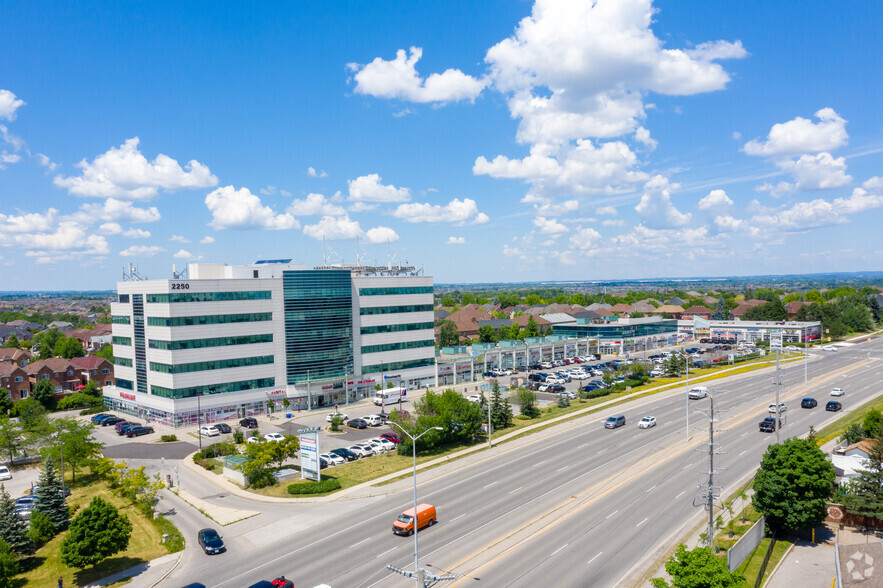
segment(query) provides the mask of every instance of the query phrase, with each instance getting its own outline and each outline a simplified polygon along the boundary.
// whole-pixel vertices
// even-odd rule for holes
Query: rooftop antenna
[[[361,265],[361,261],[359,247],[359,239],[357,235],[355,239],[356,245],[356,265]]]
[[[128,271],[124,267],[122,275],[123,281],[143,281],[147,279],[147,276],[140,275],[134,265],[130,262],[128,265]]]
[[[391,245],[389,237],[387,240],[387,270],[391,270],[392,268],[391,251]]]
[[[323,233],[323,267],[328,267],[327,255],[326,250],[326,243],[325,236]]]
[[[188,271],[190,266],[185,266],[185,268],[179,272],[176,271],[176,264],[172,263],[172,269],[173,279],[178,280],[183,279],[187,279]]]

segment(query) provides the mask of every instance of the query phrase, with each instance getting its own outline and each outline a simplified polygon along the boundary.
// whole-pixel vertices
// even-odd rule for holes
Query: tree
[[[27,533],[27,537],[33,544],[38,549],[50,541],[56,535],[58,531],[55,525],[49,517],[41,511],[32,511],[29,526]]]
[[[767,523],[771,529],[794,531],[819,525],[825,520],[827,504],[835,478],[834,468],[825,455],[814,443],[805,439],[791,438],[780,444],[770,445],[762,459],[760,468],[755,476],[753,506],[766,517]]]
[[[55,468],[55,463],[51,456],[44,460],[44,466],[38,478],[38,487],[35,492],[36,498],[34,505],[34,510],[38,510],[49,516],[58,531],[67,528],[69,520],[69,513],[60,479]]]
[[[72,409],[98,406],[102,404],[101,398],[94,396],[78,392],[65,397],[58,401],[56,408],[61,411]]]
[[[4,416],[8,416],[10,414],[14,404],[11,398],[10,392],[6,389],[0,387],[0,415]]]
[[[91,502],[72,522],[70,528],[61,545],[61,562],[70,567],[82,568],[96,564],[106,558],[127,548],[132,529],[132,526],[125,515],[120,514],[111,504],[95,496]]]
[[[744,313],[744,320],[767,321],[782,321],[787,320],[788,316],[787,310],[781,300],[777,296],[773,295],[771,299],[763,305],[750,308]]]
[[[42,404],[32,397],[29,397],[18,401],[14,404],[13,411],[14,415],[19,417],[20,423],[25,432],[34,433],[38,434],[45,430],[47,424],[47,420],[45,416],[46,410]]]
[[[28,524],[19,514],[15,512],[16,505],[14,501],[6,491],[4,486],[0,486],[0,538],[10,546],[14,552],[20,555],[28,554],[33,551],[33,545],[28,534]]]
[[[507,338],[511,340],[518,340],[522,339],[522,331],[518,324],[513,321],[509,327],[509,330]]]
[[[0,540],[0,588],[11,588],[15,585],[12,581],[14,576],[19,572],[19,567],[18,560],[12,552],[10,545],[4,541]]]
[[[715,556],[709,547],[698,547],[692,550],[687,550],[685,545],[681,544],[675,553],[665,564],[666,571],[672,578],[672,585],[660,578],[655,578],[650,581],[655,588],[739,588],[745,585],[746,581],[744,577],[734,572],[728,571],[726,561]]]
[[[883,413],[878,409],[874,408],[867,413],[862,423],[865,437],[872,438],[878,437],[881,432],[881,424],[883,424]]]
[[[728,316],[725,299],[722,295],[718,300],[716,305],[713,311],[711,316],[711,320],[727,320]]]
[[[72,337],[61,337],[56,343],[54,350],[55,355],[69,360],[75,357],[81,357],[85,355],[85,352],[80,342],[76,339]]]
[[[846,440],[850,445],[861,441],[865,436],[864,427],[859,423],[852,423],[846,430],[841,437],[841,440]]]
[[[490,325],[482,325],[478,330],[478,335],[480,343],[488,343],[495,342],[495,333],[493,327]]]
[[[878,435],[871,441],[868,459],[864,461],[865,468],[857,471],[857,476],[844,484],[846,491],[842,498],[843,504],[850,513],[879,519],[883,518],[883,432],[878,431]]]
[[[21,345],[16,335],[12,333],[7,339],[3,347],[9,348],[20,349]]]
[[[532,337],[539,337],[539,332],[537,324],[535,317],[531,315],[526,325],[525,330],[524,336],[527,338]]]
[[[440,347],[449,347],[458,345],[460,336],[455,322],[449,319],[446,319],[440,322],[439,343]]]
[[[55,346],[57,342],[63,335],[56,327],[42,332],[34,336],[34,341],[38,346],[38,359],[47,359],[54,356]]]
[[[152,478],[147,475],[144,466],[137,468],[129,468],[128,463],[116,463],[111,461],[105,475],[110,479],[112,486],[120,495],[129,499],[134,503],[150,507],[156,502],[158,493],[164,486],[157,474]]]
[[[502,399],[500,388],[496,378],[492,386],[491,403],[491,421],[493,430],[500,430],[508,427],[512,425],[513,413],[510,405],[508,399]]]
[[[397,411],[391,418],[415,436],[433,427],[442,427],[440,431],[431,430],[419,441],[418,450],[430,450],[447,445],[471,443],[480,429],[485,419],[479,404],[469,401],[459,393],[451,389],[447,389],[441,394],[429,391],[415,403],[414,407],[417,417],[405,420]],[[406,439],[399,446],[399,455],[410,455],[412,451],[410,440]]]
[[[54,388],[50,380],[40,380],[35,386],[31,396],[39,402],[42,406],[48,410],[51,410],[55,408],[56,402],[54,395]]]
[[[45,460],[49,458],[61,460],[61,451],[63,446],[64,463],[70,466],[72,474],[72,482],[76,484],[76,475],[78,470],[94,463],[100,456],[104,444],[97,441],[92,437],[94,426],[89,422],[82,422],[72,418],[61,418],[53,421],[53,427],[58,436],[56,441],[41,449],[41,454]]]
[[[15,455],[22,446],[21,435],[22,431],[13,420],[5,416],[0,416],[0,450],[3,454],[8,455],[8,461],[11,465]]]
[[[112,362],[113,360],[113,348],[111,344],[106,344],[101,347],[98,351],[93,354],[96,356],[105,359]]]
[[[540,412],[537,406],[537,399],[535,393],[523,388],[517,390],[516,401],[520,408],[520,413],[526,417],[531,418],[535,418],[539,416]]]
[[[90,395],[91,396],[100,398],[102,394],[102,391],[100,386],[96,380],[91,379],[87,381],[84,387],[81,391],[82,394]]]
[[[856,296],[849,296],[851,297],[841,298],[836,304],[837,309],[839,310],[841,319],[852,332],[861,332],[873,330],[875,322],[871,310],[867,305],[862,297]]]

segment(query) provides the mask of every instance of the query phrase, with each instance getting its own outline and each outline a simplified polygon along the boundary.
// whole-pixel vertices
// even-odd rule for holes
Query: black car
[[[251,429],[252,428],[258,428],[258,423],[254,417],[246,417],[239,421],[240,426]]]
[[[323,458],[319,456],[319,464],[320,470],[328,468],[329,466],[328,462]]]
[[[220,535],[213,529],[207,528],[199,531],[198,534],[198,543],[204,550],[206,554],[214,554],[222,552],[225,548],[225,547]]]
[[[775,424],[776,422],[775,417],[766,417],[759,424],[759,431],[762,432],[770,432],[770,433],[775,431]],[[781,430],[782,422],[780,417],[779,423],[779,427]]]
[[[125,434],[128,438],[132,438],[138,436],[149,434],[154,432],[153,427],[138,425],[140,426],[136,426],[128,428]]]
[[[347,426],[358,429],[363,429],[367,428],[368,424],[365,420],[359,418],[355,418],[348,421]]]
[[[834,412],[838,412],[842,409],[842,405],[840,402],[834,401],[829,401],[826,405],[826,411]]]
[[[126,420],[116,416],[111,416],[100,421],[101,426],[115,425]]]
[[[349,461],[354,461],[358,459],[358,455],[351,451],[347,449],[343,448],[335,449],[329,452],[333,454],[341,457]]]
[[[811,409],[816,407],[818,403],[817,402],[814,398],[804,398],[801,402],[801,407]]]
[[[118,435],[125,435],[128,430],[133,427],[142,426],[141,423],[133,422],[128,422],[130,423],[120,424],[116,427],[116,431]]]
[[[214,425],[220,433],[224,434],[231,433],[232,431],[231,427],[227,424],[223,423],[218,423]]]
[[[566,391],[566,389],[563,385],[559,384],[550,384],[546,390],[546,392],[551,393],[558,393]]]

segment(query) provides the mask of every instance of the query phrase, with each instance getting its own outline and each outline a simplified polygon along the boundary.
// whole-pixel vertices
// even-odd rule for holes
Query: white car
[[[596,377],[602,377],[604,373],[602,370],[596,368],[591,371],[592,375]]]
[[[543,369],[552,369],[553,366],[551,362],[542,362],[539,366]]]
[[[360,445],[356,445],[346,448],[352,452],[356,454],[360,458],[367,457],[373,455],[373,452],[367,450]]]
[[[645,416],[639,421],[638,426],[639,428],[644,429],[656,426],[656,418],[652,416]]]
[[[0,480],[10,480],[12,479],[12,475],[8,467],[6,466],[0,466]]]
[[[466,398],[469,402],[473,402],[477,403],[481,401],[481,395],[479,394],[471,394],[466,397]]]
[[[213,425],[205,425],[199,428],[199,433],[200,435],[209,437],[216,436],[220,435],[220,431]]]
[[[269,433],[264,435],[264,439],[269,442],[273,442],[284,441],[284,436],[278,433]]]
[[[542,392],[546,392],[553,384],[549,383],[542,383],[537,389],[537,391]]]
[[[333,418],[337,416],[341,417],[343,423],[344,422],[348,420],[349,420],[349,416],[344,413],[329,413],[326,417],[326,422],[331,423]]]
[[[253,437],[248,437],[246,441],[248,443],[261,443],[265,440],[261,437],[251,436]]]
[[[832,345],[827,345],[820,348],[824,351],[832,351],[836,352],[838,348]]]
[[[373,450],[375,454],[379,454],[388,450],[385,446],[375,441],[369,440],[361,445],[370,447]]]
[[[378,415],[368,415],[363,417],[362,418],[371,426],[379,426],[383,424],[383,418]]]
[[[395,450],[396,444],[386,439],[380,438],[373,438],[368,441],[373,443],[377,443],[387,451]]]
[[[786,403],[779,403],[779,406],[778,411],[780,414],[786,411],[787,411],[787,407]],[[770,413],[776,413],[776,405],[775,403],[771,403],[768,409]]]
[[[366,457],[376,455],[379,451],[374,447],[373,447],[368,443],[364,443],[348,448],[352,451],[358,453],[355,448],[357,448],[362,452],[362,457]]]
[[[326,461],[329,465],[334,466],[342,465],[347,462],[345,459],[335,454],[328,453],[324,453],[319,456]]]
[[[830,395],[833,396],[843,396],[845,393],[843,389],[841,388],[833,388],[831,391]]]

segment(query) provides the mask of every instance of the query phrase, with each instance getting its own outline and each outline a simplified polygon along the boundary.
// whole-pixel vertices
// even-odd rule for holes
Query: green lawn
[[[28,586],[43,588],[57,586],[58,577],[63,578],[64,586],[81,586],[170,553],[168,548],[161,543],[161,533],[156,524],[125,499],[119,497],[112,493],[106,481],[94,481],[73,488],[68,503],[84,508],[95,495],[111,503],[127,516],[133,528],[127,549],[101,562],[95,566],[81,570],[69,568],[60,562],[60,545],[66,533],[61,533],[30,557],[22,561],[22,569],[29,568],[29,570],[15,577],[12,585],[17,588]],[[179,533],[176,542],[179,549],[184,549]],[[85,481],[88,477],[80,476]],[[165,521],[166,526],[172,524]]]
[[[735,570],[744,576],[748,581],[748,585],[753,586],[758,574],[770,542],[770,538],[764,537],[757,549]],[[792,545],[792,541],[788,539],[779,539],[776,543],[766,569],[761,585],[765,583],[771,573],[782,558],[787,550]]]

